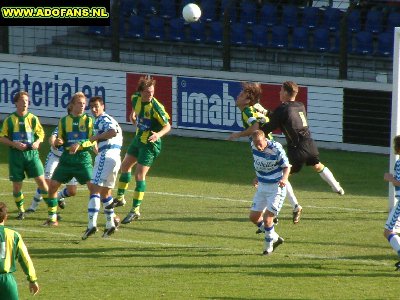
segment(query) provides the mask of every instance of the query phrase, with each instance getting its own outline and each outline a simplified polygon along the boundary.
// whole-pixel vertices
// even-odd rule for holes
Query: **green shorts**
[[[0,274],[0,299],[14,300],[18,300],[19,299],[18,290],[17,284],[14,277],[12,273],[3,273],[5,274]]]
[[[75,154],[71,155],[65,151],[60,158],[59,163],[53,174],[51,179],[57,181],[61,183],[68,183],[74,176],[81,186],[91,180],[93,166],[92,165],[92,157],[88,151],[82,151]]]
[[[17,182],[22,182],[25,178],[25,173],[28,178],[35,178],[44,174],[44,170],[43,165],[40,159],[38,150],[34,150],[22,151],[15,149],[10,149],[9,156],[9,177],[10,181]]]
[[[148,142],[150,143],[145,144],[139,141],[139,139],[135,138],[134,138],[132,142],[129,146],[127,150],[127,154],[136,157],[138,163],[144,166],[148,166],[149,167],[153,164],[154,160],[158,157],[161,151],[161,140],[156,141],[158,142],[152,143]]]

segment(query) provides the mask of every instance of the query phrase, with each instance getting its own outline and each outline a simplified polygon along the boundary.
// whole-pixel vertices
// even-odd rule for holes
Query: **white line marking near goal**
[[[246,249],[231,248],[221,247],[214,247],[207,245],[181,244],[156,242],[126,239],[114,238],[108,237],[110,238],[104,238],[105,243],[108,239],[110,241],[142,245],[152,245],[164,247],[179,248],[190,248],[202,250],[221,251],[233,252],[240,253],[244,255],[258,255],[253,251]],[[291,253],[290,256],[314,260],[331,260],[336,261],[355,262],[367,265],[386,266],[390,266],[393,264],[389,263],[380,261],[361,259],[353,259],[338,257],[333,256],[333,257],[308,254]],[[30,228],[16,227],[16,231],[39,233],[50,235],[63,236],[72,238],[77,239],[81,242],[81,237],[73,234],[64,233],[57,231],[45,230],[32,229]],[[279,255],[287,256],[289,253],[279,253],[279,251],[273,254],[274,256]],[[84,241],[85,244],[90,241]]]
[[[185,198],[188,200],[193,199],[214,200],[218,200],[230,202],[247,203],[251,204],[252,200],[239,199],[211,196],[198,195],[188,194],[184,194],[165,192],[153,192],[149,191],[145,194],[152,194],[166,196]],[[372,213],[387,213],[387,211],[373,211],[366,209],[353,208],[343,207],[332,207],[307,205],[301,205],[305,208],[321,209],[345,211],[363,212]],[[78,191],[88,191],[86,187],[78,187]],[[24,182],[31,184],[37,184],[32,180],[25,180]],[[35,193],[35,191],[29,192],[31,191],[25,192],[24,190],[24,194],[30,195]],[[9,196],[11,193],[0,193],[0,196]],[[0,178],[0,180],[7,181],[9,179]],[[283,204],[285,207],[290,206],[288,203]],[[134,192],[134,190],[128,189],[127,192]],[[338,199],[343,199],[343,197],[338,197]]]

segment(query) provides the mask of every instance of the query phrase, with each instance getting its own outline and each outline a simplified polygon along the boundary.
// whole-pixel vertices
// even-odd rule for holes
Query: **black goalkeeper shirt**
[[[305,138],[310,138],[311,136],[308,125],[305,107],[304,107],[303,103],[295,101],[289,101],[283,103],[274,111],[269,113],[269,122],[262,126],[262,130],[266,133],[268,133],[279,128],[284,134],[287,141],[288,146],[292,146],[297,147],[300,142]]]

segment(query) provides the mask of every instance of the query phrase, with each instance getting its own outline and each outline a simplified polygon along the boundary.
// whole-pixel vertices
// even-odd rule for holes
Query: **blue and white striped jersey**
[[[268,145],[262,152],[255,147],[253,142],[251,142],[252,154],[253,152],[254,167],[258,181],[258,182],[263,183],[277,183],[282,178],[283,174],[283,168],[289,167],[290,164],[285,151],[280,143],[273,141],[267,140]]]
[[[55,147],[51,147],[50,149],[53,154],[54,154],[58,157],[62,157],[61,156],[64,150],[64,147],[62,146],[60,146],[56,148]],[[58,125],[53,131],[51,134],[53,136],[54,134],[54,136],[58,137],[58,132],[59,130]]]
[[[106,140],[98,140],[98,146],[99,152],[109,149],[121,149],[123,142],[122,130],[119,125],[117,121],[105,112],[98,117],[97,117],[95,121],[94,126],[95,135],[101,134],[110,130],[113,129],[117,132],[116,136],[110,139]]]
[[[396,161],[394,168],[394,178],[399,181],[400,181],[400,159]],[[395,197],[400,198],[400,187],[398,186],[394,186],[395,190]]]

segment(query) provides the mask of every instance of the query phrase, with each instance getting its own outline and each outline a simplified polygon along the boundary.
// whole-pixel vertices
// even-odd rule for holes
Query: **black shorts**
[[[287,150],[287,154],[289,161],[292,166],[291,173],[295,173],[299,172],[304,164],[308,166],[313,166],[320,162],[319,157],[319,152],[317,147],[313,139],[304,139],[300,142],[298,146],[294,147],[295,146],[288,146]]]

